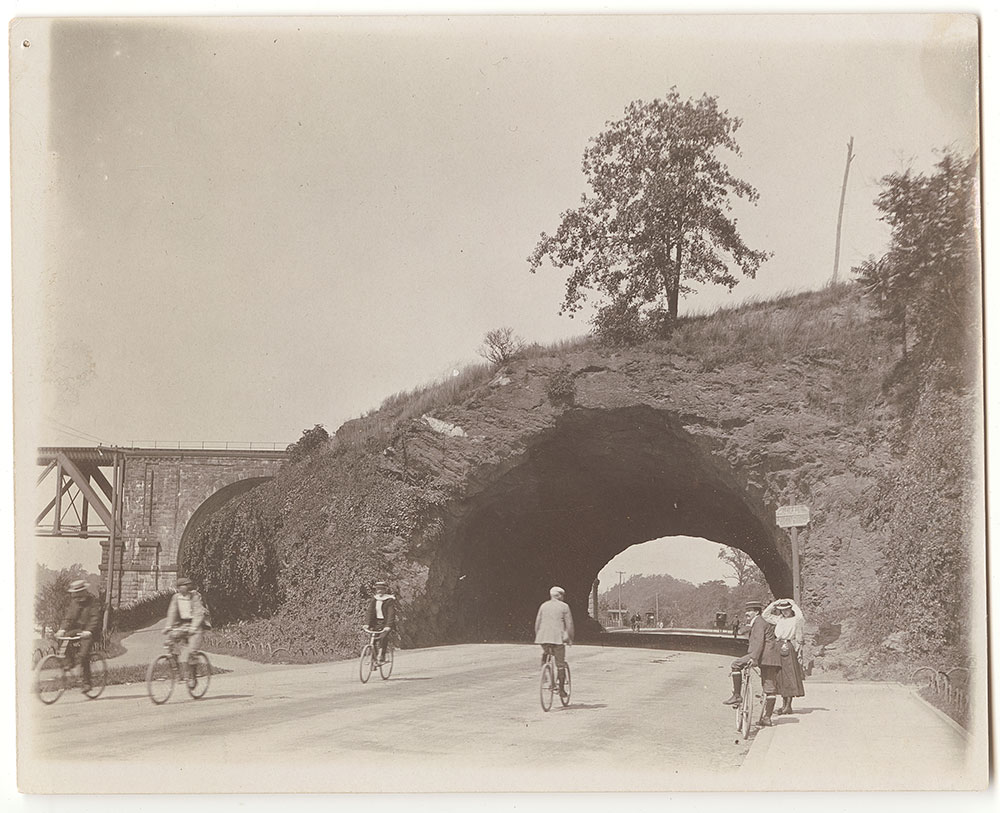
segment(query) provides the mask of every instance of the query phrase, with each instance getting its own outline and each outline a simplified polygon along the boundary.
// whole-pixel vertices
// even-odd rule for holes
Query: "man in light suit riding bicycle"
[[[558,681],[560,696],[565,698],[565,649],[567,644],[573,644],[574,628],[571,610],[564,600],[565,591],[561,587],[553,586],[550,590],[550,599],[540,605],[535,622],[535,642],[543,647],[542,663],[550,653],[554,655],[558,669]]]

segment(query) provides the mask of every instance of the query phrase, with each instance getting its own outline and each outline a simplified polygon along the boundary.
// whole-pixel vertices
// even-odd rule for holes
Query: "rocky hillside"
[[[855,288],[847,285],[682,321],[671,339],[630,348],[603,348],[590,341],[553,351],[537,349],[494,370],[480,370],[435,396],[433,390],[392,399],[380,411],[342,426],[331,443],[221,512],[193,545],[192,573],[198,569],[198,550],[221,546],[260,565],[224,577],[206,566],[199,576],[219,607],[231,591],[266,590],[276,598],[273,618],[254,622],[264,637],[296,636],[346,653],[354,650],[366,584],[386,574],[404,604],[404,642],[419,645],[464,640],[528,638],[535,608],[554,580],[566,586],[576,616],[584,616],[591,582],[603,565],[628,545],[667,535],[691,535],[741,547],[753,555],[776,593],[791,593],[788,535],[774,526],[774,507],[805,502],[813,512],[810,527],[801,534],[803,603],[809,622],[810,654],[817,668],[839,668],[855,644],[851,634],[874,590],[884,541],[868,518],[881,480],[897,465],[888,442],[895,420],[881,393],[895,353]]]

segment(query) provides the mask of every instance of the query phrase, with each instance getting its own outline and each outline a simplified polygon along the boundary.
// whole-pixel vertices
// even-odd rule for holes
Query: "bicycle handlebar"
[[[83,636],[79,635],[75,635],[71,636],[55,636],[56,640],[69,642],[78,641],[82,640]]]

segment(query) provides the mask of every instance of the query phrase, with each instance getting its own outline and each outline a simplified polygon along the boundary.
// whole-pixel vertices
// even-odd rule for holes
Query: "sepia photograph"
[[[984,791],[990,786],[980,18],[973,13],[718,14],[353,14],[333,16],[21,16],[10,21],[14,557],[17,787],[24,794],[330,794],[750,791]]]

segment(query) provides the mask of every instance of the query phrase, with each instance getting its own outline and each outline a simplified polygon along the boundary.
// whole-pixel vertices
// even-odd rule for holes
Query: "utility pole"
[[[624,576],[624,571],[617,571],[619,578],[618,603],[618,610],[619,622],[623,624],[622,609],[621,597],[622,579],[623,574]]]
[[[832,284],[838,283],[838,276],[840,252],[842,221],[850,165],[853,159],[853,136],[851,136],[847,146],[847,158],[844,175],[838,215],[836,235],[835,255],[832,280]]]

